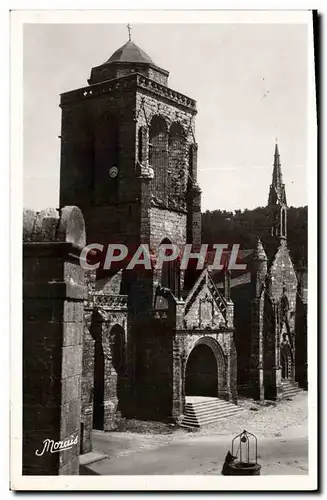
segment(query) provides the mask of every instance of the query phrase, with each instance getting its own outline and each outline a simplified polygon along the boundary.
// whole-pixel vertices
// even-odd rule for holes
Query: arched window
[[[286,236],[286,209],[284,206],[281,210],[281,236],[287,237]]]
[[[162,117],[155,115],[151,122],[149,134],[149,162],[154,170],[153,191],[154,196],[163,201],[166,202],[167,194],[167,177],[168,155],[168,138],[166,122]]]
[[[141,163],[143,163],[144,158],[143,157],[144,139],[144,132],[143,127],[140,127],[138,131],[138,161]]]
[[[167,261],[163,262],[161,273],[161,285],[166,288],[170,289],[174,295],[179,296],[179,286],[180,278],[179,261],[180,260],[176,259],[172,261]],[[165,238],[160,245],[172,245],[171,241],[167,238]],[[168,249],[167,252],[168,255]]]
[[[170,126],[169,137],[169,177],[170,181],[169,186],[169,194],[177,196],[182,196],[185,191],[187,183],[186,172],[186,162],[185,139],[185,134],[182,126],[179,123],[175,122]]]

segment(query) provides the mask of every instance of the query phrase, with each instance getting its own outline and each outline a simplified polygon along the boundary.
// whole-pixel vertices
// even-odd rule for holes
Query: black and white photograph
[[[317,486],[317,332],[315,274],[317,215],[317,125],[312,11],[17,11],[11,13],[11,117],[19,132],[13,140],[12,175],[22,180],[22,205],[17,201],[15,210],[22,267],[13,290],[21,294],[22,309],[14,312],[11,342],[19,347],[11,361],[12,392],[11,435],[12,490],[214,490],[314,490]],[[222,476],[257,476],[251,480],[226,478]]]

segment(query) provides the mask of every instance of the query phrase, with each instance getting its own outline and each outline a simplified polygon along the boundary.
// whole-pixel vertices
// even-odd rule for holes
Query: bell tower
[[[187,242],[199,244],[201,235],[201,193],[197,183],[197,145],[195,139],[195,129],[196,101],[168,87],[169,72],[157,66],[149,56],[133,42],[129,30],[129,40],[112,54],[106,62],[92,68],[88,86],[61,94],[60,106],[62,111],[60,197],[60,206],[77,205],[82,211],[86,225],[87,242],[100,244],[121,243],[132,245],[147,244],[156,250],[162,241],[182,245]],[[160,282],[160,276],[154,272],[153,282]]]

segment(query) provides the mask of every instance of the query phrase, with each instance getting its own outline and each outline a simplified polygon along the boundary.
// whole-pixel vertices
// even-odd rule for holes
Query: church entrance
[[[185,377],[185,396],[191,396],[218,397],[218,374],[217,361],[213,351],[207,344],[198,344],[192,350],[187,361]]]
[[[292,378],[292,357],[291,352],[289,346],[284,346],[281,350],[281,361],[282,375],[282,379],[288,379]]]

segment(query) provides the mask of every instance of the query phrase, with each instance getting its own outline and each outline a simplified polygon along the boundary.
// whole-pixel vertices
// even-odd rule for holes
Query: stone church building
[[[244,273],[223,272],[217,273],[208,266],[200,272],[180,269],[178,263],[169,263],[161,269],[123,269],[90,271],[86,273],[84,287],[81,393],[81,452],[91,451],[91,428],[111,430],[120,416],[178,422],[184,425],[199,425],[238,411],[237,402],[238,393],[261,399],[280,399],[293,393],[298,383],[305,384],[305,327],[298,341],[297,309],[306,317],[305,299],[287,248],[287,205],[277,145],[269,196],[271,236],[269,241],[258,241],[257,248],[248,252],[247,269]],[[169,72],[157,66],[143,50],[129,40],[104,63],[93,68],[86,87],[62,93],[60,105],[62,112],[60,192],[60,211],[69,206],[77,206],[84,216],[86,243],[122,243],[133,249],[142,243],[156,250],[163,244],[172,243],[182,247],[188,242],[196,253],[201,243],[201,193],[197,180],[197,146],[195,134],[196,101],[168,87]],[[301,365],[297,365],[297,342],[301,344]]]

